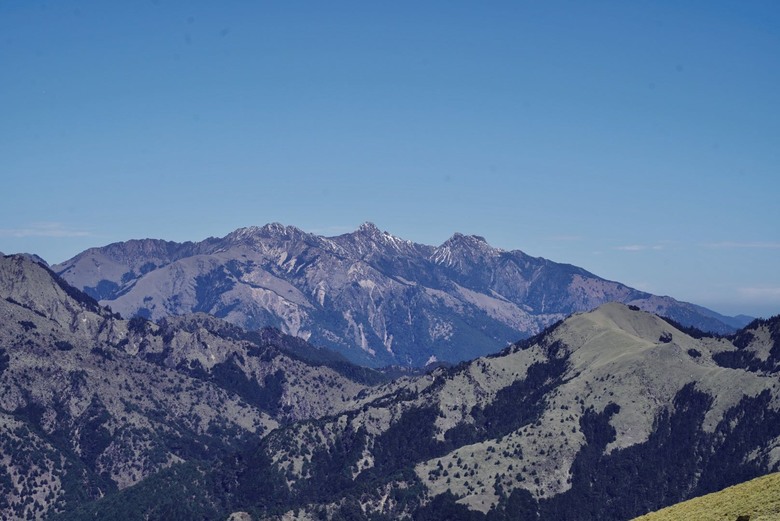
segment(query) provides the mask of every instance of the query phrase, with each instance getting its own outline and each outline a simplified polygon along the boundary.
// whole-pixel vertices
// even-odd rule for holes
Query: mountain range
[[[223,519],[492,520],[529,519],[624,520],[773,471],[780,465],[780,317],[756,321],[728,336],[707,334],[625,304],[610,303],[573,315],[491,356],[393,379],[274,329],[249,331],[201,312],[152,322],[140,316],[127,320],[61,279],[44,264],[22,255],[0,258],[0,426],[0,517],[14,519]]]
[[[224,237],[181,243],[150,239],[128,241],[90,249],[52,268],[68,282],[125,317],[139,316],[153,320],[202,311],[248,330],[271,326],[320,346],[336,350],[354,362],[373,367],[392,365],[421,367],[436,361],[457,362],[492,353],[516,340],[534,335],[570,314],[590,310],[613,300],[669,317],[683,325],[718,333],[731,333],[750,322],[750,317],[727,317],[700,306],[646,293],[599,277],[579,267],[491,247],[481,236],[456,234],[437,248],[400,239],[367,222],[354,232],[334,237],[319,236],[276,223],[258,227],[241,228]]]

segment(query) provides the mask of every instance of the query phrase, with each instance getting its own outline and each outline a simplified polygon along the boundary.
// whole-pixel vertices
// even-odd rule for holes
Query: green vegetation
[[[213,492],[217,486],[197,464],[179,464],[164,470],[134,486],[115,494],[110,495],[98,501],[84,505],[71,511],[52,518],[57,521],[75,521],[101,519],[111,519],[117,521],[140,521],[148,519],[188,519],[192,520],[215,519],[220,518],[220,512],[224,507],[216,503]]]
[[[743,516],[748,516],[749,521],[780,521],[780,473],[775,473],[727,488],[721,491],[692,499],[637,518],[633,521],[734,521]]]
[[[10,358],[9,356],[3,348],[0,348],[0,376],[9,366]]]
[[[730,340],[737,349],[732,351],[724,351],[713,355],[713,359],[720,365],[724,367],[745,369],[752,372],[762,372],[775,373],[780,371],[780,315],[769,319],[756,319],[746,328],[733,335]],[[755,339],[754,331],[760,328],[766,329],[769,333],[772,343],[767,358],[762,360],[747,348]]]

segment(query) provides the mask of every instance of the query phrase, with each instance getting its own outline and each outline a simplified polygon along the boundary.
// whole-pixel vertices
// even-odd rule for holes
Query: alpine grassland
[[[751,480],[725,489],[721,491],[699,497],[638,517],[633,521],[734,521],[738,520],[747,521],[780,521],[780,473],[774,473]]]

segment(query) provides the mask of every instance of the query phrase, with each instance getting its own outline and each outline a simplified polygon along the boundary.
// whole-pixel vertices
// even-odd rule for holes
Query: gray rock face
[[[422,366],[434,360],[456,362],[497,351],[509,343],[531,335],[574,312],[590,310],[610,300],[626,303],[673,318],[681,324],[719,333],[732,332],[739,324],[704,308],[665,297],[658,297],[602,278],[577,267],[491,247],[482,237],[456,234],[438,247],[414,243],[394,236],[367,222],[354,232],[334,237],[319,236],[277,223],[239,229],[222,238],[210,238],[197,243],[177,243],[150,239],[128,241],[86,251],[52,268],[67,281],[127,318],[136,315],[154,319],[194,312],[206,312],[248,329],[273,326],[318,345],[335,349],[356,362],[369,366],[396,365]]]

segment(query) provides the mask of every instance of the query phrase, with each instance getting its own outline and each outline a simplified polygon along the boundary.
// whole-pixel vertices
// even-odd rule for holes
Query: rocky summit
[[[150,239],[129,241],[91,249],[53,268],[62,278],[125,317],[138,316],[154,320],[202,311],[249,330],[269,326],[339,352],[356,363],[373,367],[393,365],[422,367],[433,362],[457,362],[492,353],[518,339],[528,337],[575,312],[591,310],[606,302],[619,301],[671,318],[680,324],[718,333],[731,333],[750,320],[722,316],[708,309],[668,297],[655,296],[597,276],[581,268],[490,246],[482,237],[457,233],[438,247],[419,244],[393,236],[368,222],[354,232],[327,238],[277,223],[239,229],[221,238],[211,238],[195,243],[177,243]]]

